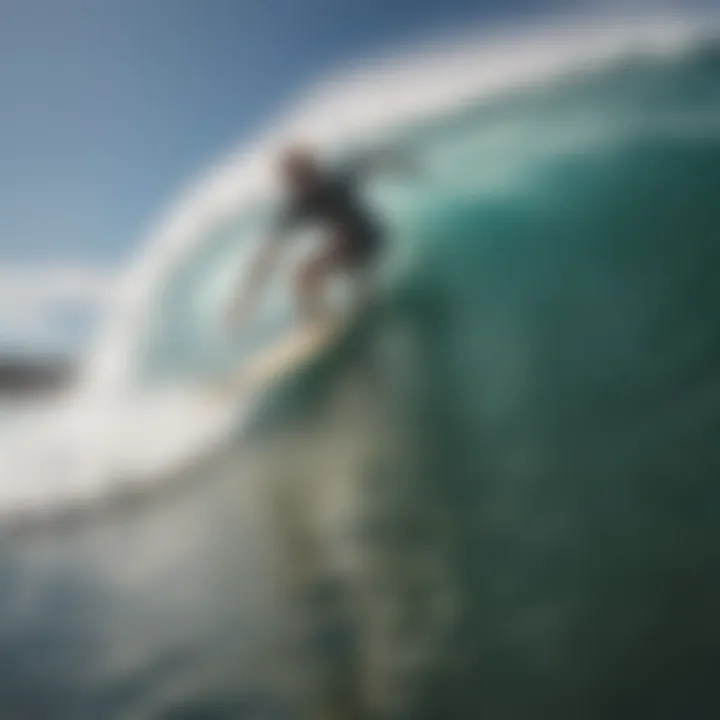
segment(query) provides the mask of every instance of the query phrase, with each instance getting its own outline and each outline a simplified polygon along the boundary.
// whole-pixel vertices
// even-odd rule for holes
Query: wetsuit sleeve
[[[347,187],[355,187],[363,182],[368,176],[372,174],[374,162],[371,157],[358,157],[345,161],[338,170],[337,177],[341,184]]]

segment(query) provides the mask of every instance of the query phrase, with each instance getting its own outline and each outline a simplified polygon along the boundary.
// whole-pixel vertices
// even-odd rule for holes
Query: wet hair
[[[317,155],[311,148],[301,145],[296,145],[288,148],[283,152],[280,158],[280,165],[283,172],[288,176],[296,178],[311,177],[315,175],[319,167],[319,163]]]

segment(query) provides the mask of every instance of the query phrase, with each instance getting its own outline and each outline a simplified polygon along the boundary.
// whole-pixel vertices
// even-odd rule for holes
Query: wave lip
[[[238,420],[238,410],[229,404],[203,402],[202,397],[175,389],[169,392],[143,396],[110,405],[78,402],[73,398],[67,398],[32,412],[5,428],[0,451],[0,518],[16,515],[35,517],[42,516],[71,504],[91,506],[116,494],[149,487],[161,478],[170,477],[206,455],[225,437]]]

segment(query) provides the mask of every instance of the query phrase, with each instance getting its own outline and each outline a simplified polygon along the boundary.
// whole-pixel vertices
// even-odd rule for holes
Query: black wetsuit
[[[327,225],[332,234],[331,240],[338,243],[343,263],[354,266],[367,264],[375,260],[381,248],[381,239],[382,235],[379,224],[363,203],[359,195],[358,187],[362,173],[357,170],[346,170],[330,174],[313,188],[292,199],[280,214],[277,224],[277,235],[283,235],[306,222],[318,222]]]

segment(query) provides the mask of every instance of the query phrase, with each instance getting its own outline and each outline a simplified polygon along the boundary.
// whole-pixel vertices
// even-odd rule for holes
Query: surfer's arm
[[[275,223],[270,235],[264,240],[257,254],[252,261],[244,282],[236,293],[230,310],[233,320],[243,322],[248,318],[255,306],[264,287],[277,264],[282,247],[282,242],[290,227],[292,219],[290,213],[284,213]]]

